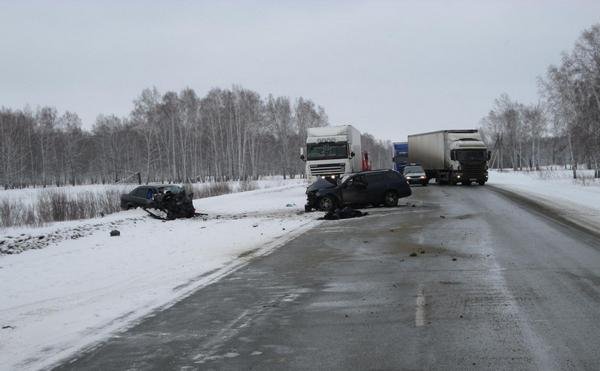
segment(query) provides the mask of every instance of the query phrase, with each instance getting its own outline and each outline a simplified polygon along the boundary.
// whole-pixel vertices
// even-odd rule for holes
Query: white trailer
[[[361,171],[361,160],[362,156],[361,145],[361,134],[357,129],[350,125],[309,128],[307,133],[306,146],[306,156],[301,148],[301,159],[306,160],[306,173],[307,177],[338,177],[347,174]]]
[[[476,182],[483,186],[488,179],[487,164],[489,157],[489,152],[477,129],[469,129],[465,130],[445,130],[408,136],[408,162],[420,164],[426,172],[428,178],[436,178],[437,183],[446,184],[454,184],[458,183],[469,184]]]

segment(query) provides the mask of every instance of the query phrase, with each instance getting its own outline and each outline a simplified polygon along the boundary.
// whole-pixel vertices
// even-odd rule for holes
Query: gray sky
[[[475,127],[491,107],[493,100],[503,92],[526,103],[537,101],[537,76],[543,74],[549,64],[559,63],[561,51],[570,50],[581,31],[600,20],[600,1],[400,1],[384,2],[334,1],[140,2],[100,1],[15,1],[0,1],[0,106],[22,108],[26,105],[54,105],[61,111],[73,110],[81,116],[86,127],[91,127],[98,113],[127,115],[132,107],[132,100],[146,87],[156,86],[161,92],[191,87],[203,96],[211,87],[228,87],[238,84],[266,95],[304,96],[325,107],[332,125],[349,123],[382,139],[403,140],[408,134],[438,129]]]

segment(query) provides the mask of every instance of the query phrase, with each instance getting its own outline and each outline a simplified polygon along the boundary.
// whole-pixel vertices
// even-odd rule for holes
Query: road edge
[[[587,234],[596,239],[600,240],[600,225],[584,218],[579,218],[571,216],[565,215],[564,209],[557,206],[552,206],[551,201],[538,196],[531,194],[522,193],[499,186],[495,185],[486,185],[488,188],[510,200],[547,219],[551,220],[564,226]]]

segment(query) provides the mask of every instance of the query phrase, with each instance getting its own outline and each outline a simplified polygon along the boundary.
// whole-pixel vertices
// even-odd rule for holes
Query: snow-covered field
[[[103,185],[86,185],[38,188],[0,190],[0,230],[21,225],[39,226],[51,222],[62,220],[93,218],[97,216],[113,213],[120,210],[119,194],[130,192],[138,184],[107,184]],[[203,183],[194,183],[190,185],[197,198],[212,196],[219,194],[254,189],[263,189],[295,184],[302,184],[306,181],[301,178],[284,180],[281,176],[271,176],[255,181],[244,182],[236,181],[231,181],[224,183],[207,182]]]
[[[0,369],[37,369],[47,367],[82,348],[93,344],[113,333],[134,324],[136,320],[158,309],[166,307],[197,289],[244,265],[252,258],[268,253],[281,244],[317,224],[318,214],[303,214],[305,182],[295,181],[285,182],[283,186],[195,200],[197,210],[209,214],[205,217],[165,222],[147,217],[141,209],[121,212],[103,218],[57,223],[37,229],[25,228],[9,231],[16,236],[54,233],[60,237],[39,249],[25,251],[19,254],[0,256]],[[122,233],[120,237],[109,237],[109,231],[115,227]]]
[[[488,184],[513,191],[554,208],[559,209],[563,215],[591,227],[600,228],[600,179],[593,180],[593,171],[589,170],[577,171],[582,178],[574,181],[571,170],[544,170],[537,172],[515,172],[507,170],[501,172],[497,171],[490,171]]]

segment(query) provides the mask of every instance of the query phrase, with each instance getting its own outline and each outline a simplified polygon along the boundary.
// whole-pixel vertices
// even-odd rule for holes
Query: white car
[[[408,165],[404,167],[402,173],[406,179],[409,184],[420,184],[426,187],[429,181],[424,170],[421,166],[417,165]]]

